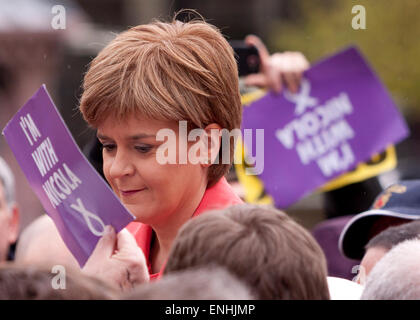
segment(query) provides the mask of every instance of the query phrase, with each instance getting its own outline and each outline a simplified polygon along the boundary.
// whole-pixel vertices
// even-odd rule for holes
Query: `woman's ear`
[[[222,129],[220,125],[216,123],[212,123],[207,126],[204,129],[206,136],[204,140],[206,153],[203,158],[201,164],[204,166],[208,167],[212,164],[216,162],[220,161],[219,156],[219,151],[221,147]]]

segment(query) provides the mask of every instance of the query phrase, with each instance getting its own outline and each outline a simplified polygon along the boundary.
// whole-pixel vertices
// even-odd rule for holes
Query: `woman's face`
[[[170,164],[159,164],[156,156],[158,148],[164,143],[167,147],[169,142],[163,141],[156,141],[156,135],[160,129],[170,129],[176,133],[176,142],[168,145],[178,151],[179,143],[186,142],[186,137],[180,137],[178,131],[178,123],[174,121],[161,121],[144,118],[129,117],[126,121],[120,122],[115,121],[112,117],[108,117],[98,128],[98,137],[103,146],[103,167],[105,177],[120,200],[132,214],[136,216],[136,220],[153,226],[165,223],[172,214],[190,209],[189,207],[194,199],[202,200],[200,192],[205,189],[207,182],[207,168],[199,164]]]

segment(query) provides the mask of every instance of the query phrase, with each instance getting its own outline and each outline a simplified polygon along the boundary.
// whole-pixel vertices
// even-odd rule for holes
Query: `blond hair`
[[[213,122],[230,131],[240,127],[242,111],[238,86],[238,73],[236,63],[232,49],[217,28],[201,20],[195,20],[186,23],[174,20],[169,23],[157,21],[149,24],[136,26],[120,34],[104,48],[92,62],[84,80],[83,88],[84,92],[81,98],[80,109],[84,118],[91,126],[96,127],[107,118],[111,116],[118,120],[125,120],[128,116],[139,115],[150,119],[179,121],[186,120],[189,128],[204,128]],[[208,187],[218,181],[230,169],[230,164],[213,164],[208,170]],[[232,163],[234,146],[230,143],[230,158]]]

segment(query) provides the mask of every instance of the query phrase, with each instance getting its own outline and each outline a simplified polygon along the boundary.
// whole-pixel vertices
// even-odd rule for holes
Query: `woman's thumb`
[[[109,225],[105,227],[105,228],[103,236],[100,238],[93,252],[91,257],[96,256],[107,257],[111,257],[114,252],[115,248],[116,240],[116,234],[114,228]]]

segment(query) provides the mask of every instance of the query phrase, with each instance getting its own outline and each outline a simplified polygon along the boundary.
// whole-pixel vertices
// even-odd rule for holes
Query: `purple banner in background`
[[[408,136],[409,132],[406,124],[385,88],[356,48],[351,47],[311,67],[305,74],[298,93],[292,94],[286,90],[280,95],[269,93],[259,100],[244,109],[242,129],[264,129],[264,167],[259,174],[267,191],[275,200],[276,206],[284,208],[292,204],[308,193],[336,177],[355,168],[358,163],[369,160],[372,155],[383,151],[388,145],[396,143]],[[245,141],[249,151],[258,150],[255,145]]]
[[[90,164],[81,152],[53,103],[43,85],[26,104],[21,108],[4,129],[3,133],[19,164],[47,213],[53,220],[67,246],[82,267],[90,256],[103,232],[106,225],[112,225],[118,232],[134,219],[102,178]]]

